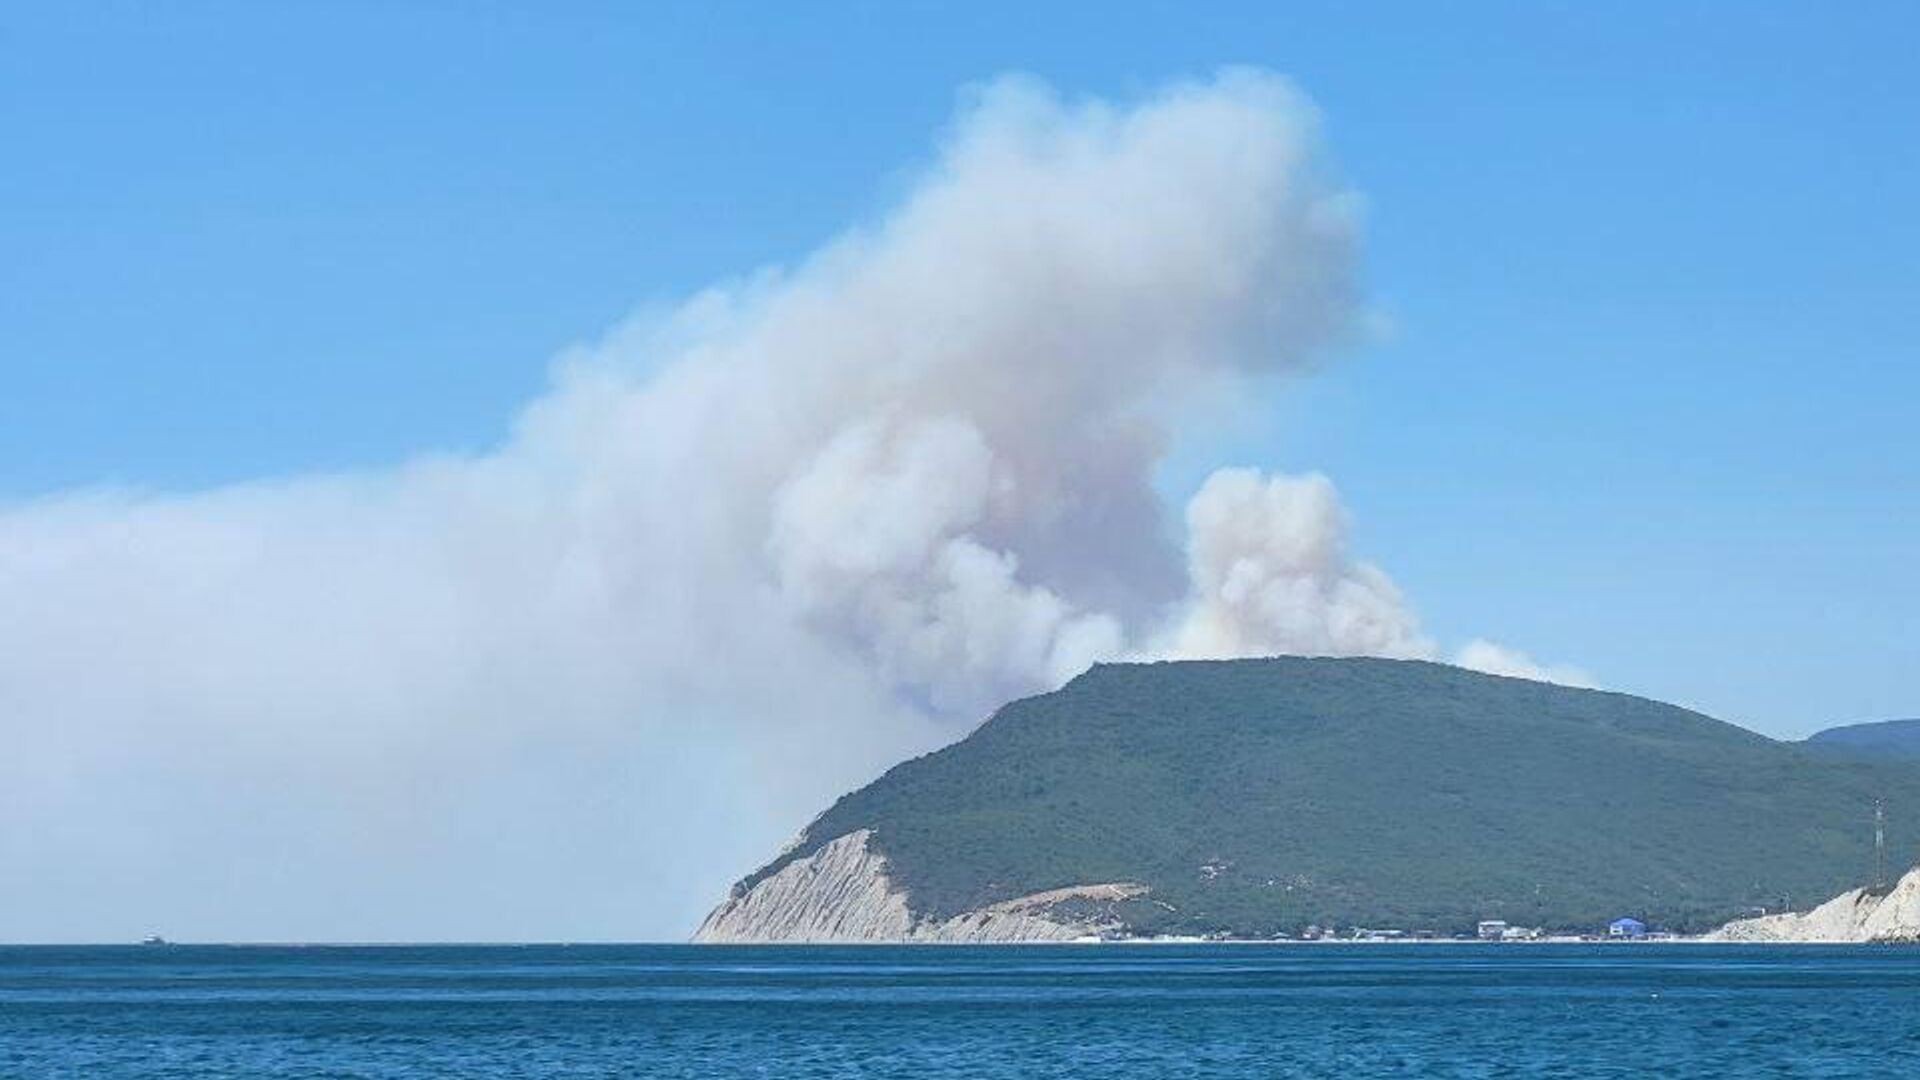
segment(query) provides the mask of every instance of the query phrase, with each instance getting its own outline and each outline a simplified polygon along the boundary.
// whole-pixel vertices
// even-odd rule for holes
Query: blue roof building
[[[1648,928],[1644,922],[1630,917],[1623,917],[1610,923],[1608,927],[1608,936],[1615,938],[1636,938],[1645,936]]]

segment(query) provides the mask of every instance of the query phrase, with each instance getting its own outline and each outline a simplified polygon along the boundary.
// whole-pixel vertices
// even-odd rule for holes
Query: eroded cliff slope
[[[1708,936],[1709,940],[1736,942],[1795,942],[1822,943],[1920,942],[1920,867],[1909,872],[1884,894],[1867,888],[1852,889],[1807,912],[1778,914],[1734,921]]]
[[[693,940],[705,943],[809,942],[814,943],[899,942],[977,943],[1066,940],[1116,931],[1121,923],[1105,905],[1144,894],[1144,887],[1130,883],[1107,883],[1065,887],[1023,896],[943,919],[918,917],[910,909],[905,891],[888,877],[886,861],[871,848],[872,831],[863,829],[838,837],[753,884],[741,886],[706,918]]]

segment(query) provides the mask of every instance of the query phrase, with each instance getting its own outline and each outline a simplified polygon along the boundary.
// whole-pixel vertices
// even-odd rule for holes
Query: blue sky
[[[1332,475],[1355,519],[1356,547],[1390,571],[1440,637],[1487,633],[1595,672],[1605,684],[1684,702],[1776,734],[1920,712],[1920,594],[1912,555],[1920,527],[1916,282],[1920,282],[1920,78],[1909,56],[1920,13],[1898,4],[1424,5],[1130,5],[800,6],[179,3],[13,6],[0,25],[0,499],[19,501],[99,483],[181,491],[265,475],[381,465],[423,450],[487,448],[545,383],[548,359],[644,304],[795,257],[895,199],[969,83],[1006,71],[1032,72],[1071,94],[1127,95],[1231,62],[1289,75],[1323,112],[1334,159],[1367,201],[1366,281],[1394,331],[1282,394],[1271,429],[1216,447],[1182,447],[1164,482],[1187,489],[1219,458]]]

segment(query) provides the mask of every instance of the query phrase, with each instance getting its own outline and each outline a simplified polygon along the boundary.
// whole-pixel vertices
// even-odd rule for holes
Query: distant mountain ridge
[[[698,940],[998,940],[1163,933],[1274,936],[1314,924],[1461,931],[1483,917],[1559,929],[1592,929],[1628,913],[1665,928],[1706,929],[1753,908],[1834,895],[1871,877],[1873,801],[1886,800],[1890,839],[1910,849],[1920,834],[1920,763],[1862,760],[1771,738],[1687,710],[1637,697],[1488,675],[1421,661],[1284,657],[1256,660],[1099,665],[1058,691],[1010,703],[961,742],[897,766],[820,814],[793,847],[740,882],[700,929]]]
[[[1822,750],[1843,752],[1858,756],[1920,760],[1920,719],[1906,719],[1845,725],[1827,729],[1810,736],[1805,740],[1806,745]]]

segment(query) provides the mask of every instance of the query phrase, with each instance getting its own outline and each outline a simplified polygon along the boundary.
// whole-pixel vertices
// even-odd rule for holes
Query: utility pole
[[[1876,799],[1874,820],[1875,830],[1875,892],[1884,892],[1886,887],[1885,870],[1885,820],[1883,799]]]

